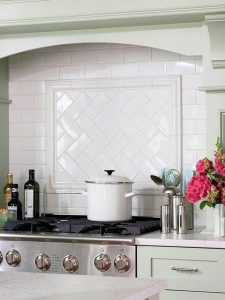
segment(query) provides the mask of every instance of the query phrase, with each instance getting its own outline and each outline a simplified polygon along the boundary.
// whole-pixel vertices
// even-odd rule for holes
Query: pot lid
[[[85,181],[87,183],[97,183],[104,184],[109,183],[113,184],[124,183],[133,183],[128,177],[113,175],[111,174],[116,170],[104,170],[107,174],[107,175],[91,178],[90,179]]]

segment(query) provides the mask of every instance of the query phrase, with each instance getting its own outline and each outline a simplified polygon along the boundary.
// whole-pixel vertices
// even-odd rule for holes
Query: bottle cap
[[[18,192],[18,184],[14,184],[16,183],[12,184],[12,192]]]

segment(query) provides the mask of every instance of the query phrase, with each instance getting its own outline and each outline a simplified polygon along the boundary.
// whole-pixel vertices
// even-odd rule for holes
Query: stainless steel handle
[[[176,267],[171,267],[171,271],[172,270],[180,272],[198,272],[199,271],[198,268],[190,268]]]

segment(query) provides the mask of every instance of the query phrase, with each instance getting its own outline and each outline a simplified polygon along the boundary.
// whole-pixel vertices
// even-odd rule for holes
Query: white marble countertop
[[[166,288],[166,284],[164,280],[147,279],[127,278],[103,276],[73,275],[33,273],[13,272],[0,272],[0,285],[1,289],[0,298],[2,300],[59,300],[63,299],[66,300],[74,299],[79,300],[123,300],[143,300],[152,297],[162,291]]]
[[[208,248],[220,248],[225,249],[225,237],[214,237],[212,233],[208,233],[204,232],[203,228],[199,228],[197,229],[188,231],[188,234],[177,234],[175,230],[168,234],[162,234],[158,231],[143,235],[135,238],[135,244],[138,245],[164,246],[185,247]]]

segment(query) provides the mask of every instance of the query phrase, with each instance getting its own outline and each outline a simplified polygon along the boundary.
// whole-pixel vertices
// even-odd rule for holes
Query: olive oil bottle
[[[7,176],[7,184],[4,186],[3,191],[3,204],[4,208],[8,209],[8,204],[12,197],[12,191],[13,179],[13,175],[12,173],[8,173]]]
[[[38,182],[35,181],[35,170],[31,169],[29,171],[29,179],[24,185],[24,189],[25,209],[25,219],[31,218],[35,218],[39,217],[39,186]]]

